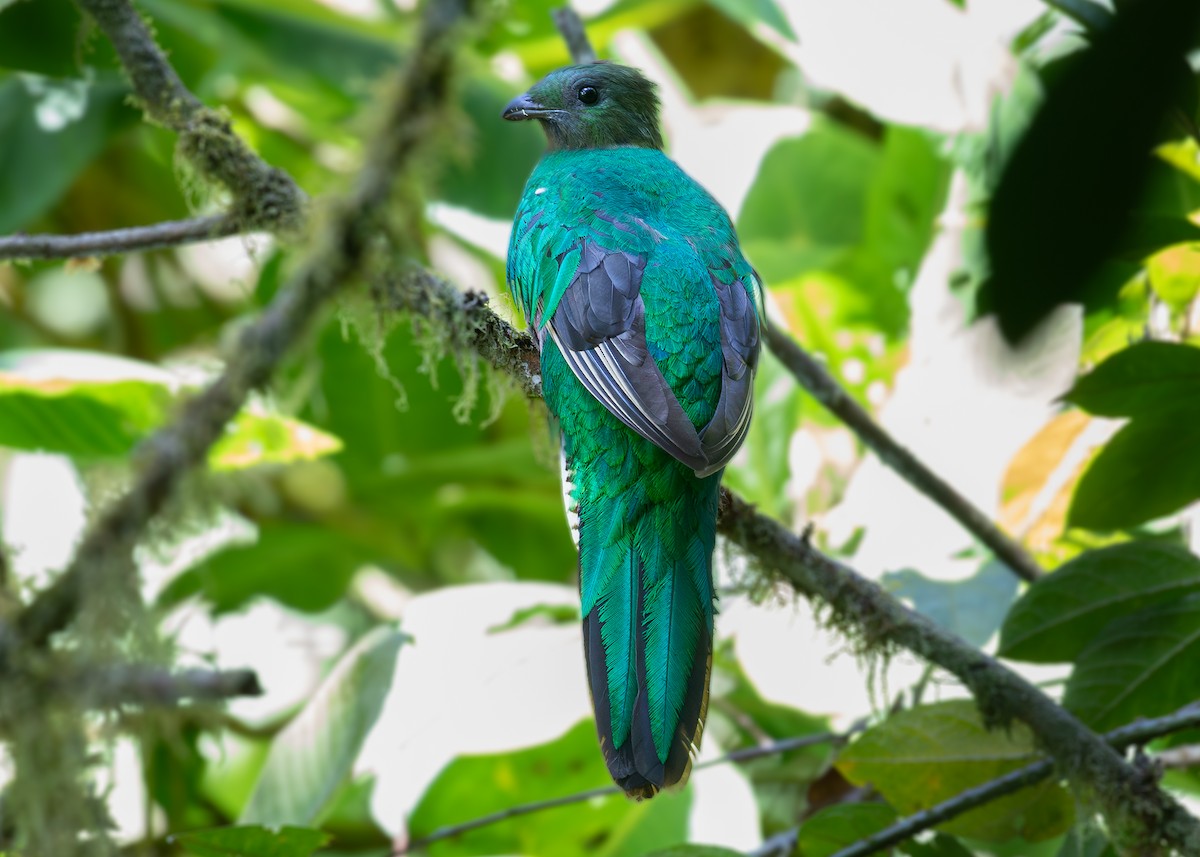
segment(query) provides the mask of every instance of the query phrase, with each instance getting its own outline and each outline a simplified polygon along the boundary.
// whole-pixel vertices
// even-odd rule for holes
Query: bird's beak
[[[502,114],[503,120],[518,121],[535,118],[539,116],[551,112],[533,100],[525,93],[515,98],[507,105]]]

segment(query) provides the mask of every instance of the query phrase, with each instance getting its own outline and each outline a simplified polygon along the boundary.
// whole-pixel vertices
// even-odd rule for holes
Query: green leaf
[[[969,851],[959,840],[945,834],[939,833],[934,835],[932,839],[924,842],[909,840],[897,846],[900,851],[910,857],[973,857],[973,852]]]
[[[1080,379],[1063,398],[1094,415],[1114,417],[1155,417],[1171,413],[1200,410],[1200,348],[1184,344],[1144,340],[1114,354]]]
[[[798,847],[803,857],[829,857],[840,850],[885,828],[896,820],[896,811],[885,803],[851,803],[834,805],[821,810],[802,823],[799,834]]]
[[[404,635],[388,627],[379,627],[370,632],[344,654],[304,708],[273,741],[267,760],[240,820],[249,824],[312,824],[318,822],[338,790],[348,778],[366,735],[377,719],[390,688],[396,660]]]
[[[992,560],[982,566],[975,575],[962,581],[950,582],[930,580],[914,570],[908,569],[886,573],[881,580],[898,597],[910,599],[918,611],[975,646],[982,646],[999,627],[1017,591],[1018,579],[1002,562]]]
[[[229,547],[209,557],[201,564],[184,572],[171,583],[158,599],[161,606],[173,605],[194,594],[200,593],[218,613],[233,610],[255,597],[267,596],[298,610],[312,612],[327,609],[343,595],[354,573],[369,556],[359,545],[330,528],[315,527],[305,522],[269,521],[260,522],[258,539],[254,544]]]
[[[836,766],[854,785],[872,784],[901,815],[917,812],[1026,765],[1036,758],[1032,733],[1022,724],[1015,724],[1007,730],[987,731],[981,722],[973,701],[957,700],[901,711],[863,734],[841,754]],[[1021,790],[962,815],[938,827],[946,832],[999,843],[1018,835],[1030,841],[1039,841],[1063,833],[1072,822],[1073,801],[1069,793],[1054,780]]]
[[[1200,559],[1182,546],[1156,541],[1136,541],[1084,552],[1029,588],[1012,608],[1001,629],[999,653],[1002,657],[1038,663],[1070,662],[1092,643],[1112,621],[1158,604],[1177,600],[1200,589]]]
[[[127,87],[119,81],[56,80],[35,75],[22,75],[0,81],[0,201],[0,235],[25,227],[56,203],[82,170],[101,153],[115,135],[138,120],[138,113],[126,103]]]
[[[997,316],[1004,335],[1014,341],[1022,338],[1057,304],[1079,300],[1084,287],[1112,253],[1112,249],[1130,230],[1130,215],[1144,192],[1152,165],[1150,154],[1170,110],[1178,104],[1190,74],[1185,59],[1200,19],[1200,6],[1190,0],[1160,0],[1156,2],[1123,6],[1110,25],[1094,35],[1089,46],[1070,58],[1060,73],[1049,82],[1045,101],[1006,166],[988,213],[987,242],[992,274],[980,298]]]
[[[338,452],[344,447],[340,439],[311,425],[283,415],[258,413],[245,409],[227,426],[226,431],[209,450],[208,465],[214,471],[238,470],[263,464],[285,464],[301,461],[308,461]]]
[[[1200,696],[1200,594],[1193,594],[1181,600],[1157,605],[1117,620],[1106,627],[1093,643],[1080,654],[1066,687],[1062,704],[1095,730],[1107,730],[1141,717],[1155,717],[1169,713]]]
[[[186,832],[170,838],[184,847],[187,851],[200,857],[307,857],[329,841],[329,837],[321,831],[297,827],[284,827],[274,830],[256,826],[238,826]]]
[[[735,851],[717,846],[688,844],[658,850],[648,853],[643,857],[743,857],[743,852]]]
[[[1113,530],[1132,527],[1178,511],[1200,497],[1200,457],[1195,453],[1200,447],[1200,422],[1193,414],[1163,413],[1135,419],[1113,436],[1087,468],[1076,487],[1068,513],[1067,525],[1098,530]]]
[[[0,445],[21,449],[55,452],[84,458],[122,456],[164,419],[173,397],[173,376],[148,364],[103,354],[57,350],[0,352]]]
[[[410,836],[416,840],[437,829],[529,802],[551,799],[605,785],[611,782],[596,743],[595,727],[589,717],[554,742],[510,753],[459,758],[447,766],[425,793],[409,821]],[[557,857],[634,857],[652,849],[671,847],[687,839],[690,791],[658,794],[652,801],[633,803],[619,793],[582,803],[505,821],[464,833],[454,841],[441,841],[428,847],[431,855],[458,855],[469,849],[469,853],[553,854]]]
[[[781,7],[775,0],[714,0],[714,5],[733,20],[739,23],[753,34],[762,26],[772,30],[785,40],[796,42],[797,37]]]
[[[0,66],[55,77],[72,77],[78,74],[78,45],[76,35],[81,16],[79,8],[68,0],[39,0],[32,2],[0,2]],[[36,33],[38,38],[30,38],[29,33]]]

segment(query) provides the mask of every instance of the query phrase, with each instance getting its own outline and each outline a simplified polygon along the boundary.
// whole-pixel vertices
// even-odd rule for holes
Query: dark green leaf
[[[1137,343],[1114,354],[1090,372],[1079,379],[1064,399],[1095,415],[1115,417],[1147,417],[1188,410],[1200,411],[1200,348],[1184,344],[1154,341]]]
[[[187,832],[171,837],[196,857],[308,857],[317,849],[328,842],[329,837],[321,831],[295,827],[285,827],[275,830],[254,826],[239,826]]]
[[[1117,857],[1116,853],[1111,844],[1094,821],[1090,819],[1076,824],[1067,835],[1056,857]]]
[[[1062,704],[1095,730],[1105,731],[1140,717],[1155,717],[1169,713],[1200,696],[1200,595],[1194,594],[1182,600],[1155,606],[1117,620],[1106,627],[1093,643],[1081,653],[1066,688]]]
[[[1175,106],[1186,78],[1184,56],[1192,45],[1200,18],[1200,6],[1191,0],[1154,0],[1124,5],[1110,26],[1104,28],[1049,85],[1045,101],[1008,163],[990,206],[987,236],[992,275],[981,298],[998,316],[1002,331],[1011,340],[1019,340],[1057,304],[1078,299],[1081,290],[1129,229],[1129,214],[1143,192],[1151,164],[1150,154],[1169,110]]]
[[[112,137],[138,120],[138,113],[126,103],[127,87],[118,81],[57,80],[31,75],[0,81],[0,201],[0,235],[26,226],[55,203],[76,177],[108,144]]]
[[[1200,591],[1200,559],[1181,546],[1155,541],[1137,541],[1085,552],[1028,589],[1011,610],[1001,630],[999,652],[1000,656],[1038,663],[1068,662],[1074,660],[1112,621],[1160,603],[1176,601],[1190,593]]]
[[[1006,730],[987,731],[981,723],[975,704],[969,700],[957,700],[900,711],[864,733],[841,754],[836,767],[855,785],[872,784],[899,813],[912,814],[1031,763],[1036,754],[1031,732],[1021,724]],[[999,843],[1018,835],[1030,841],[1039,841],[1064,832],[1073,820],[1073,799],[1058,782],[1050,781],[1022,790],[964,814],[940,826],[945,832]]]
[[[850,803],[831,806],[821,810],[803,822],[800,828],[798,847],[803,857],[828,857],[838,851],[887,827],[896,820],[896,811],[886,803]]]
[[[249,824],[314,824],[320,820],[337,791],[350,774],[365,737],[377,719],[390,688],[396,660],[404,635],[385,626],[372,630],[344,655],[302,710],[273,741],[269,755],[240,821]]]
[[[1195,455],[1200,446],[1200,422],[1194,415],[1166,413],[1134,419],[1114,436],[1091,463],[1077,485],[1068,514],[1068,525],[1098,530],[1130,528],[1177,511],[1200,497],[1200,456]]]
[[[911,857],[973,857],[972,853],[958,839],[938,832],[931,840],[923,842],[909,840],[897,846],[900,852]]]
[[[363,549],[331,529],[294,522],[266,522],[260,524],[259,538],[255,544],[227,548],[176,578],[160,597],[160,604],[170,605],[198,592],[218,611],[233,610],[255,597],[266,596],[301,611],[319,611],[327,608],[342,596],[355,570],[366,560]]]
[[[744,26],[748,31],[753,32],[760,26],[765,26],[774,31],[780,36],[790,41],[796,41],[796,35],[783,11],[775,0],[714,0],[714,5],[731,18]]]
[[[886,573],[881,581],[897,596],[910,599],[918,611],[972,644],[981,647],[999,627],[1017,591],[1018,578],[1000,561],[990,560],[972,577],[961,581],[949,582],[930,580],[914,570],[908,569]]]
[[[55,77],[74,77],[80,70],[77,60],[77,32],[81,19],[79,8],[68,0],[19,0],[8,5],[0,2],[0,66]],[[38,38],[30,38],[30,33],[36,33]]]

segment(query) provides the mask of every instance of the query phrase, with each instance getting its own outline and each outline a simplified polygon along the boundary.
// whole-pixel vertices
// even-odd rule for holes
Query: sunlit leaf
[[[957,700],[900,711],[863,734],[842,753],[836,765],[850,781],[861,786],[869,782],[903,815],[926,809],[961,792],[1031,763],[1036,757],[1032,733],[1022,724],[1013,724],[1008,730],[988,730],[983,727],[973,700]],[[947,832],[998,843],[1019,835],[1029,841],[1039,841],[1064,832],[1073,820],[1073,798],[1059,783],[1051,781],[1022,790],[964,814],[938,827]]]
[[[1181,310],[1194,300],[1200,290],[1200,243],[1189,243],[1172,247],[1156,254],[1147,261],[1147,271],[1152,287],[1159,298],[1176,310]]]
[[[1141,717],[1154,717],[1166,714],[1200,697],[1200,671],[1195,667],[1200,661],[1200,594],[1194,593],[1182,599],[1160,604],[1114,621],[1079,656],[1063,696],[1063,704],[1095,730],[1107,730]]]
[[[309,424],[282,415],[256,413],[246,410],[237,415],[209,452],[209,467],[215,471],[236,470],[263,464],[286,464],[298,461],[308,461],[338,452],[343,445],[340,439]]]
[[[540,746],[505,754],[460,758],[451,763],[425,793],[409,822],[410,836],[416,840],[436,829],[529,802],[555,798],[606,785],[611,781],[597,748],[594,724],[586,719],[558,740]],[[493,824],[461,834],[457,843],[443,840],[428,847],[430,855],[457,855],[465,845],[474,853],[551,853],[563,856],[638,854],[686,841],[691,793],[686,790],[678,793],[661,793],[652,800],[634,804],[620,794]]]
[[[23,449],[57,452],[83,457],[122,456],[165,418],[173,397],[174,377],[148,364],[97,353],[54,350],[0,352],[0,445]]]
[[[1011,610],[1001,630],[999,653],[1004,657],[1040,663],[1068,662],[1076,658],[1085,648],[1101,637],[1108,624],[1121,617],[1136,614],[1153,605],[1177,601],[1192,592],[1200,592],[1200,559],[1183,547],[1159,541],[1135,541],[1083,553],[1028,589]]]
[[[296,827],[284,827],[274,830],[256,826],[238,826],[186,832],[171,837],[197,857],[307,857],[330,840],[328,835],[318,830]]]
[[[272,742],[271,751],[240,821],[249,824],[312,824],[318,822],[338,789],[348,777],[365,737],[378,717],[392,681],[397,656],[405,635],[388,627],[380,627],[367,634],[343,656],[302,710]]]

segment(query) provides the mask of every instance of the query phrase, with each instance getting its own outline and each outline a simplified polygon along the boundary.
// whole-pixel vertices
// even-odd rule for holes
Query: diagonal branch
[[[225,214],[156,223],[152,225],[69,235],[17,235],[0,237],[0,259],[62,259],[110,255],[164,248],[219,238],[246,232],[248,228],[236,216]]]
[[[243,333],[239,349],[215,383],[183,406],[176,420],[147,440],[141,450],[139,474],[128,492],[104,512],[86,536],[70,566],[15,621],[19,642],[39,646],[72,621],[89,586],[102,585],[108,570],[129,560],[133,545],[191,468],[198,465],[252,390],[266,384],[286,351],[303,336],[327,301],[361,275],[376,235],[387,234],[381,222],[396,183],[406,176],[417,153],[434,137],[438,118],[448,102],[454,54],[456,24],[469,13],[471,0],[427,2],[418,43],[386,109],[386,119],[371,145],[353,191],[332,210],[314,248],[260,318]],[[91,6],[125,8],[121,0],[85,0]],[[0,639],[0,665],[8,653]],[[113,38],[124,38],[121,30]]]
[[[837,852],[832,857],[862,857],[890,847],[977,807],[1050,777],[1055,767],[1050,759],[1042,759],[989,782],[963,792],[928,809],[916,813]],[[1179,731],[1200,726],[1200,703],[1193,703],[1170,715],[1150,720],[1140,720],[1106,733],[1104,739],[1115,748],[1122,749]]]
[[[1021,578],[1032,583],[1043,575],[1042,569],[1024,548],[1001,530],[981,511],[886,431],[837,381],[822,364],[805,351],[787,334],[775,327],[769,327],[766,334],[766,344],[804,388],[857,435],[887,466],[947,512]]]

